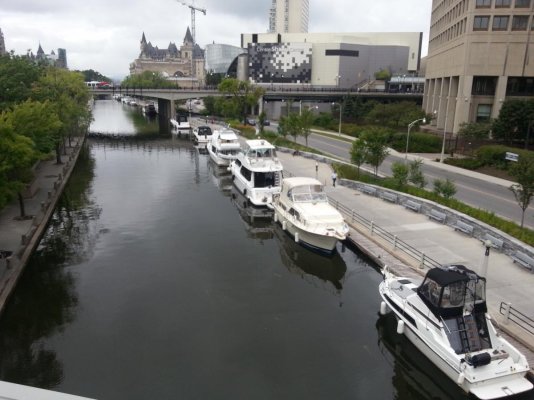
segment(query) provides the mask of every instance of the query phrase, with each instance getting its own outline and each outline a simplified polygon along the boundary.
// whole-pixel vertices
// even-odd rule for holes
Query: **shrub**
[[[410,132],[409,147],[409,152],[414,153],[439,153],[441,150],[441,139],[435,135],[419,132]],[[390,148],[391,147],[400,152],[405,152],[406,146],[407,133],[403,132],[397,132],[391,136]]]
[[[475,170],[482,167],[483,163],[479,160],[474,158],[465,158],[461,159],[451,158],[447,158],[443,161],[447,164],[451,165],[470,170]]]
[[[493,166],[499,168],[506,169],[506,164],[505,155],[507,151],[514,151],[510,148],[505,146],[499,145],[490,145],[486,146],[483,146],[476,150],[475,155],[476,159],[484,166]]]

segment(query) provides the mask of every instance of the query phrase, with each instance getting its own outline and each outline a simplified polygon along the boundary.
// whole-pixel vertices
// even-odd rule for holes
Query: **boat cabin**
[[[448,265],[441,268],[434,268],[428,271],[423,282],[417,290],[418,295],[438,320],[443,322],[451,345],[458,354],[481,350],[491,347],[485,315],[487,308],[485,296],[485,290],[486,280],[462,265]]]
[[[304,202],[328,202],[327,196],[323,189],[323,185],[316,181],[312,180],[316,182],[304,182],[301,184],[287,188],[287,196],[293,203]]]

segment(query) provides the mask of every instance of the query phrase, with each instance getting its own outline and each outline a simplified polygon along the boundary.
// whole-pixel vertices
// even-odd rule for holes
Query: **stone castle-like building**
[[[137,74],[147,71],[158,72],[171,79],[175,79],[184,83],[182,84],[198,84],[203,83],[205,79],[204,62],[204,52],[198,45],[194,43],[189,27],[188,27],[182,44],[179,49],[174,42],[170,42],[166,49],[161,49],[146,40],[144,32],[140,42],[140,55],[130,65],[130,75]]]

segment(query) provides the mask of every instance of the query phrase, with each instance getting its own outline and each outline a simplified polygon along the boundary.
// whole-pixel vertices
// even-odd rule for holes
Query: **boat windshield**
[[[247,153],[247,157],[256,158],[272,158],[276,157],[276,153],[275,149],[271,148],[257,148],[253,149],[249,149]]]
[[[328,202],[327,196],[323,189],[323,185],[306,185],[304,186],[298,186],[292,189],[288,192],[288,196],[292,198],[293,202]]]

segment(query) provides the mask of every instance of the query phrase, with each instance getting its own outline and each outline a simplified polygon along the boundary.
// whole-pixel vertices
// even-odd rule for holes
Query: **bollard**
[[[506,303],[506,308],[504,316],[504,323],[507,324],[508,324],[510,318],[510,314],[511,308],[512,307],[511,303]]]

